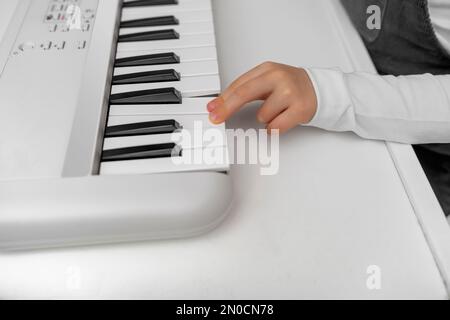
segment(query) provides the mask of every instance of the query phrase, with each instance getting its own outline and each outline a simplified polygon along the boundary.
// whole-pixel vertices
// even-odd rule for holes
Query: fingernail
[[[209,112],[213,112],[215,110],[220,106],[220,102],[219,98],[217,98],[208,103],[207,108],[207,109]]]
[[[213,112],[212,113],[211,112],[209,116],[211,123],[212,121],[215,125],[216,124],[220,122],[219,115]]]

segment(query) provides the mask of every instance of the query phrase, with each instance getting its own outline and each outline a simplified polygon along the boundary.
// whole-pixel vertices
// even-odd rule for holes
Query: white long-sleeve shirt
[[[408,76],[382,76],[366,73],[344,73],[338,70],[312,68],[307,70],[314,85],[318,101],[318,109],[313,119],[308,125],[334,131],[352,131],[364,138],[384,140],[413,144],[436,143],[450,143],[450,75],[433,76],[429,74]],[[429,0],[430,17],[437,36],[443,47],[450,51],[450,0]]]

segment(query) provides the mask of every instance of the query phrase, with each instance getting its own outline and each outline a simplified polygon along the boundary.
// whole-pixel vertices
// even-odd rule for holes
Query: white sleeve
[[[450,75],[434,76],[429,74],[409,76],[383,76],[367,73],[344,73],[338,70],[330,69],[317,69],[311,68],[307,71],[314,85],[318,101],[318,108],[315,116],[308,125],[317,127],[332,131],[352,131],[364,138],[392,141],[411,144],[436,143],[450,143]]]

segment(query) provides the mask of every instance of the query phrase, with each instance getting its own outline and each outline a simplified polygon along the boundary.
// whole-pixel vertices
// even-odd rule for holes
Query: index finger
[[[222,92],[221,97],[226,100],[232,93],[235,89],[247,82],[263,74],[269,69],[271,64],[273,63],[266,62],[261,64],[260,64],[240,76],[235,80]]]
[[[269,75],[263,74],[244,83],[231,92],[231,93],[227,99],[220,98],[215,102],[218,104],[210,114],[210,119],[214,124],[219,124],[225,121],[246,104],[253,101],[266,99],[269,94],[273,91],[274,84]]]

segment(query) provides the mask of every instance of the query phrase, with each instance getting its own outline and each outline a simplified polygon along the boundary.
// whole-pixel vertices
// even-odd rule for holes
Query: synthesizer
[[[21,0],[0,46],[0,248],[6,250],[130,241],[192,236],[211,230],[223,220],[231,203],[232,193],[225,127],[208,122],[207,102],[220,93],[221,88],[215,40],[213,12],[210,0]],[[192,138],[204,132],[213,132],[218,139],[212,141]]]

